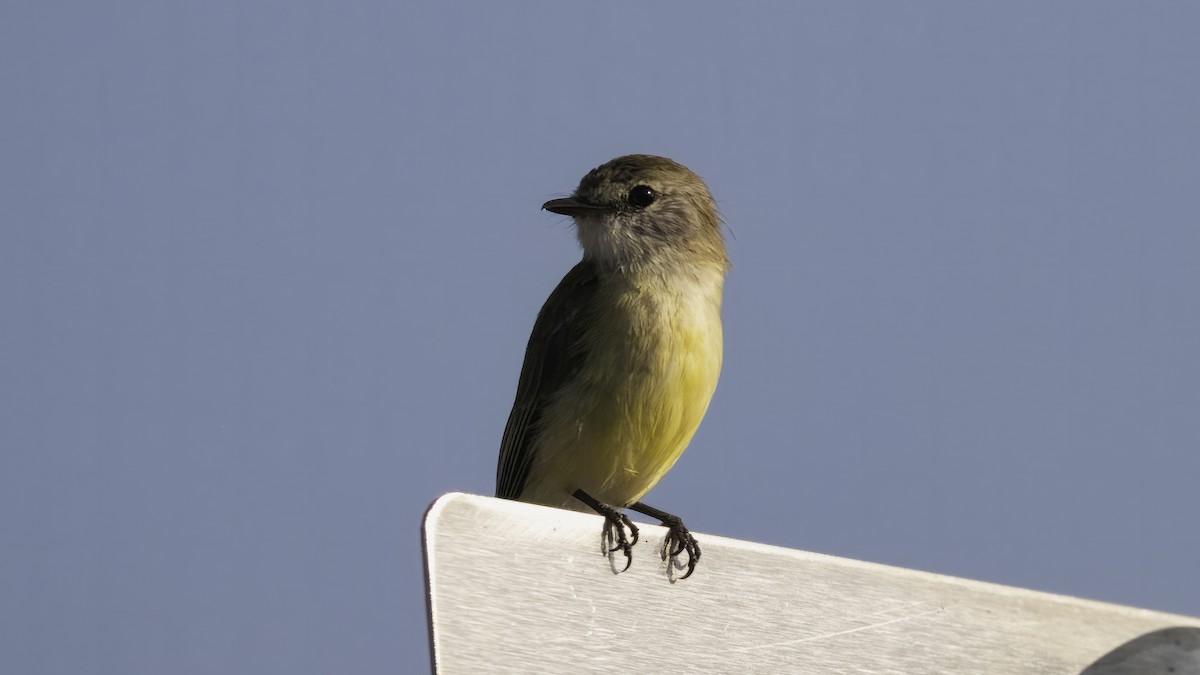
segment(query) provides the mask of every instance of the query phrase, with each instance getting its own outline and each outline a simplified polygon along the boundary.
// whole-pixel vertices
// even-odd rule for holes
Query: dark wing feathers
[[[548,401],[578,369],[583,359],[579,338],[582,315],[591,304],[591,299],[598,285],[594,266],[586,260],[576,265],[561,281],[540,311],[530,338],[521,372],[514,405],[507,423],[501,445],[497,473],[496,497],[519,500],[533,462],[533,447],[542,414]]]

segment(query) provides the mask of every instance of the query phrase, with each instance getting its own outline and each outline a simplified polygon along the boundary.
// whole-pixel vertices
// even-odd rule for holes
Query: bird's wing
[[[497,473],[496,497],[519,500],[534,459],[533,444],[539,430],[540,419],[550,398],[573,376],[583,361],[583,352],[579,334],[584,315],[598,286],[595,267],[585,259],[575,266],[561,281],[540,311],[530,338],[521,372],[514,405],[507,423],[501,444]]]

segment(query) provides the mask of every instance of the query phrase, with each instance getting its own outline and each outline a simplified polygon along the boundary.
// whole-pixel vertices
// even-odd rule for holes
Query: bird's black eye
[[[653,203],[657,196],[654,190],[648,186],[644,185],[638,185],[630,190],[627,200],[629,204],[637,208],[643,208],[648,206]]]

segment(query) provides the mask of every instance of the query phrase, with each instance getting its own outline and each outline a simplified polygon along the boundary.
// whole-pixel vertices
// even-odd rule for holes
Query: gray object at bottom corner
[[[615,575],[625,560],[606,560],[599,552],[600,517],[480,496],[452,493],[439,498],[429,509],[423,529],[434,670],[443,675],[466,673],[766,673],[1027,674],[1118,675],[1147,674],[1200,675],[1200,619],[1114,605],[706,535],[702,535],[703,559],[692,578],[673,584],[658,551],[666,529],[645,524],[629,570]]]

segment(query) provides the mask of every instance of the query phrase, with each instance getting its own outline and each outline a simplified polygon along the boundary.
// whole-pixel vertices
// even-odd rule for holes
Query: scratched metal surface
[[[1200,620],[699,534],[704,556],[693,577],[671,584],[657,552],[665,529],[645,525],[630,570],[616,576],[599,550],[600,517],[453,492],[436,501],[427,514],[424,535],[435,668],[440,673],[573,673],[577,672],[734,673],[1015,673],[1080,673],[1129,641],[1156,630],[1182,626],[1194,638]],[[1160,664],[1179,675],[1200,664],[1200,649],[1171,638],[1173,663]],[[1147,649],[1162,647],[1164,637],[1146,636]],[[1127,645],[1122,661],[1140,664]],[[1112,675],[1145,670],[1104,669]]]

